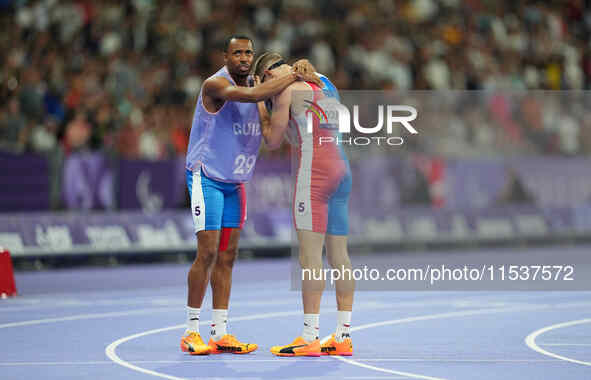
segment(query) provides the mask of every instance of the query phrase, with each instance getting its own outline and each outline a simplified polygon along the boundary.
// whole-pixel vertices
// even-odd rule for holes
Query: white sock
[[[352,311],[338,311],[337,316],[337,322],[335,335],[335,339],[337,342],[341,342],[345,339],[350,337],[350,331],[351,317]]]
[[[213,309],[212,314],[211,335],[215,341],[217,341],[227,334],[227,321],[228,309]]]
[[[199,333],[200,308],[194,308],[187,306],[187,332],[190,331]]]
[[[319,314],[304,314],[304,327],[302,335],[302,338],[308,342],[311,342],[318,338],[319,330]]]

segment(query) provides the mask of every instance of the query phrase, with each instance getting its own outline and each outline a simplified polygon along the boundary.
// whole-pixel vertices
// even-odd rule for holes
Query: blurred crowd
[[[271,0],[122,0],[0,0],[0,151],[69,152],[85,150],[100,150],[128,158],[161,159],[185,153],[193,110],[202,81],[223,65],[222,44],[227,35],[238,33],[253,36],[256,52],[272,50],[291,58],[308,57],[321,72],[329,76],[340,90],[490,90],[503,92],[531,90],[588,90],[591,86],[591,8],[588,0]],[[444,135],[455,139],[454,151],[478,142],[489,148],[499,141],[485,134],[516,140],[526,152],[571,155],[591,153],[591,119],[587,114],[588,104],[583,104],[566,122],[559,117],[544,119],[544,100],[512,103],[509,96],[496,107],[504,119],[498,122],[498,114],[468,115],[463,124],[480,123],[482,118],[491,120],[492,132],[460,133],[455,122]]]

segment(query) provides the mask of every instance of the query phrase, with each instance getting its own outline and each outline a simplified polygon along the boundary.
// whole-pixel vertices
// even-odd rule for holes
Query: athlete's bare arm
[[[288,87],[282,92],[274,98],[273,104],[273,108],[270,121],[271,127],[268,131],[264,132],[264,136],[269,149],[276,149],[280,147],[284,134],[288,127],[290,111],[297,113],[304,112],[304,99],[312,100],[314,95],[308,84],[301,82],[296,82]],[[293,97],[294,91],[298,96]]]
[[[259,117],[261,125],[261,132],[265,141],[265,145],[269,145],[268,137],[270,132],[271,127],[270,122],[270,115],[266,108],[266,107],[264,102],[258,102],[257,104],[257,108],[259,113]]]
[[[249,87],[235,86],[228,79],[221,77],[216,77],[208,79],[204,83],[203,91],[204,97],[224,101],[233,101],[251,103],[258,102],[269,98],[277,94],[298,79],[297,73],[291,73],[282,77],[268,81],[256,87]]]
[[[225,101],[236,101],[240,102],[253,103],[265,100],[274,96],[281,92],[288,86],[298,80],[309,81],[317,83],[320,79],[314,74],[315,68],[306,60],[299,60],[294,64],[293,71],[286,75],[263,83],[254,87],[237,86],[233,85],[230,81],[222,77],[216,77],[206,80],[203,85],[203,101],[206,108],[211,112],[217,112],[221,107]]]
[[[269,132],[271,127],[270,122],[270,115],[268,111],[264,101],[259,101],[261,102],[257,102],[257,108],[261,125],[261,132],[265,141],[265,145],[269,145],[269,141],[267,140]],[[254,77],[254,85],[257,86],[261,84],[260,79],[256,74]]]

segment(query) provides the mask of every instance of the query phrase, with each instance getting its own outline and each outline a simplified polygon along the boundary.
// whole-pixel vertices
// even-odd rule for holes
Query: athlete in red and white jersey
[[[343,276],[335,283],[338,312],[336,331],[329,340],[321,344],[318,339],[320,302],[325,283],[319,275],[322,271],[322,250],[325,242],[329,264],[343,273],[348,269],[350,274],[351,266],[347,250],[348,220],[348,203],[351,186],[351,176],[348,162],[341,148],[334,143],[338,134],[338,100],[332,91],[324,91],[325,83],[319,79],[315,81],[293,83],[272,99],[272,112],[270,118],[270,128],[262,129],[269,148],[279,148],[285,134],[295,147],[297,168],[292,211],[299,242],[299,256],[302,269],[302,293],[304,308],[304,332],[289,345],[271,347],[272,354],[280,356],[352,355],[352,344],[350,336],[350,325],[354,286],[353,278]],[[254,66],[255,76],[262,81],[280,76],[291,69],[277,53],[267,53],[258,58]]]

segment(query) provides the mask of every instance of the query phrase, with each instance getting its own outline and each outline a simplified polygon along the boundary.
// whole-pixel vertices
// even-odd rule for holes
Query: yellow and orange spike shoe
[[[345,338],[342,342],[337,342],[333,333],[331,336],[325,343],[321,344],[321,354],[324,355],[353,356],[353,350],[352,341],[350,337]]]
[[[299,336],[289,345],[281,346],[274,346],[270,348],[271,353],[277,356],[312,356],[316,357],[321,355],[320,344],[319,339],[315,339],[315,340],[309,343]]]
[[[243,343],[237,340],[232,334],[227,334],[221,337],[218,341],[214,341],[212,336],[210,339],[208,344],[211,349],[210,353],[213,354],[227,353],[240,354],[246,354],[254,351],[258,348],[258,344],[248,343]]]
[[[180,347],[183,352],[188,352],[192,355],[206,355],[210,353],[211,349],[208,345],[205,344],[201,337],[199,333],[191,331],[192,332],[188,332],[181,338]]]

